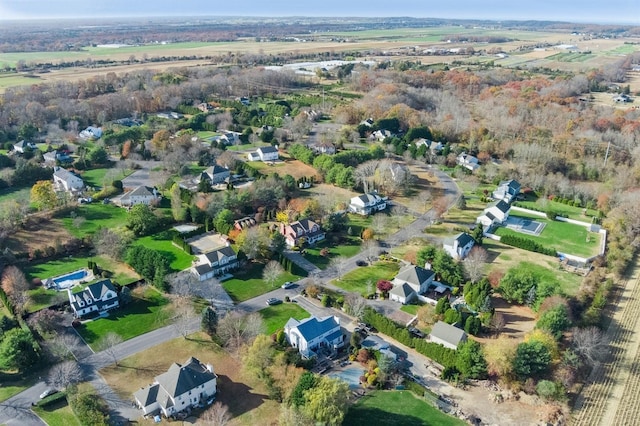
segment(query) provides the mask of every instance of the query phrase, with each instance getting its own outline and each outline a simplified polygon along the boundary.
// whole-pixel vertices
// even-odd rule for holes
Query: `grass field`
[[[412,315],[416,315],[418,310],[420,307],[419,305],[415,305],[412,304],[408,305],[401,305],[403,306],[399,309],[402,311],[408,313]]]
[[[122,227],[126,224],[127,216],[127,210],[110,204],[93,203],[87,204],[79,205],[74,211],[77,216],[85,219],[79,228],[74,226],[74,219],[68,216],[61,219],[64,226],[73,236],[80,238],[95,233],[98,229],[103,228],[112,229]]]
[[[558,214],[565,215],[569,218],[580,221],[590,223],[593,217],[597,217],[599,213],[595,210],[572,206],[554,201],[548,200],[543,201],[530,199],[532,200],[519,201],[514,204],[519,207],[546,211],[547,209],[551,209]],[[586,215],[582,213],[586,211]]]
[[[378,280],[393,280],[399,269],[399,264],[395,262],[376,262],[375,264],[368,266],[358,268],[346,274],[339,280],[332,281],[333,284],[349,292],[357,292],[363,295],[367,290],[367,281],[371,281],[373,285],[373,289],[375,292],[375,286]]]
[[[273,290],[287,281],[296,281],[302,277],[286,272],[285,271],[271,287],[262,278],[262,273],[265,265],[258,263],[251,263],[247,268],[234,272],[234,278],[224,281],[222,285],[232,299],[236,302],[241,302]]]
[[[99,187],[103,187],[105,184],[105,177],[110,170],[113,170],[113,174],[109,175],[116,179],[122,180],[132,172],[131,170],[123,171],[119,169],[107,168],[99,168],[97,169],[93,169],[82,172],[81,176],[84,181],[88,186]]]
[[[65,399],[61,399],[60,401],[53,403],[45,408],[41,407],[33,407],[32,410],[49,426],[81,426],[80,422],[75,415]]]
[[[30,198],[30,188],[29,187],[25,188],[7,188],[0,191],[0,205],[5,202],[19,199],[23,199],[28,201]]]
[[[311,315],[298,305],[294,303],[285,303],[279,305],[269,306],[259,311],[263,318],[265,327],[265,333],[270,335],[283,328],[287,321],[291,318],[299,320],[309,317]]]
[[[463,426],[467,423],[443,413],[429,403],[420,399],[409,391],[375,391],[357,401],[348,411],[343,424],[353,426],[375,426],[379,425],[410,426],[422,425],[427,426]]]
[[[236,145],[227,146],[227,150],[232,151],[242,151],[247,150],[256,149],[260,147],[270,146],[270,143],[260,142],[256,142],[252,143]],[[266,163],[259,161],[254,162],[250,162],[251,165],[257,168],[259,168],[262,164],[266,166]]]
[[[341,239],[340,243],[334,243],[326,240],[319,243],[312,247],[305,248],[304,258],[321,269],[326,269],[333,257],[343,256],[348,258],[353,256],[360,251],[361,238],[353,237]],[[330,253],[326,256],[321,256],[320,252],[323,248],[327,248]]]
[[[165,231],[157,234],[140,238],[134,242],[135,245],[139,245],[162,252],[171,260],[170,266],[173,271],[181,271],[190,267],[195,257],[186,253],[186,252],[172,243],[170,233]]]
[[[170,318],[169,300],[152,287],[138,288],[132,293],[133,299],[131,303],[123,307],[110,312],[109,316],[84,323],[77,330],[85,341],[95,350],[99,343],[101,338],[111,331],[118,334],[124,341],[169,324]]]

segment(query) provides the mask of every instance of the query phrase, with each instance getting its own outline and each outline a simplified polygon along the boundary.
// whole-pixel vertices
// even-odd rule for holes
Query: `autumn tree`
[[[343,421],[348,407],[349,387],[347,383],[342,380],[331,378],[327,376],[321,376],[314,387],[304,392],[305,403],[302,407],[301,411],[309,417],[313,419],[318,423],[333,426],[341,425]]]
[[[594,366],[604,361],[609,353],[609,347],[606,337],[598,327],[588,327],[586,328],[573,328],[571,334],[572,338],[571,340],[573,350],[582,358],[587,365]]]
[[[270,287],[274,286],[274,285],[283,274],[285,272],[283,268],[279,262],[274,260],[275,261],[271,261],[264,267],[262,276],[264,281]]]
[[[250,260],[266,258],[269,254],[270,238],[266,229],[259,227],[252,227],[243,230],[237,237],[236,242],[239,248]]]
[[[513,375],[513,361],[515,357],[518,341],[510,338],[501,336],[491,341],[491,343],[484,346],[484,352],[487,363],[487,366],[489,374],[494,375],[508,379]]]
[[[31,203],[35,205],[38,210],[45,210],[52,209],[57,206],[58,200],[52,182],[47,180],[48,181],[38,181],[31,187],[30,196]]]
[[[336,274],[338,280],[342,279],[346,266],[347,258],[343,256],[336,256],[330,260],[329,264],[327,269]]]
[[[100,228],[92,237],[93,245],[98,255],[105,255],[115,260],[122,260],[123,258],[128,244],[132,238],[131,233],[132,232],[121,229]]]
[[[393,285],[390,281],[386,280],[379,280],[376,285],[377,290],[385,297],[387,296],[388,292],[392,290],[393,289]]]
[[[224,316],[219,322],[217,333],[224,345],[234,351],[236,351],[246,344],[250,344],[258,335],[262,333],[264,327],[261,315],[258,313],[253,313],[248,315],[244,315],[238,312],[234,311]]]
[[[174,183],[170,191],[171,205],[171,209],[174,220],[178,222],[184,221],[186,218],[186,210],[183,206],[182,199],[181,200],[182,191],[178,183]]]
[[[248,348],[243,358],[245,368],[260,378],[264,378],[268,374],[267,369],[269,367],[273,364],[273,360],[275,353],[274,343],[270,337],[264,334],[260,334],[255,338],[253,342]]]
[[[4,292],[6,293],[14,307],[18,312],[22,312],[24,306],[28,299],[27,291],[29,290],[29,285],[22,271],[13,265],[12,265],[5,268],[2,274],[1,285]]]
[[[359,294],[355,293],[350,293],[345,296],[344,301],[345,308],[347,313],[359,319],[363,318],[367,303],[366,299]]]
[[[473,247],[467,256],[463,261],[463,266],[466,277],[472,282],[476,282],[482,278],[485,266],[487,262],[488,258],[487,250],[481,247],[477,246]]]

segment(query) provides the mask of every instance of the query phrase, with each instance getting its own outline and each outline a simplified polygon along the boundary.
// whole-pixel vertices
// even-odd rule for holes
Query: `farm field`
[[[283,328],[287,321],[291,318],[299,320],[310,317],[309,313],[295,303],[284,303],[279,305],[269,306],[259,311],[260,315],[263,317],[265,328],[265,334],[270,335]]]
[[[232,299],[236,302],[241,302],[271,291],[275,289],[287,281],[298,281],[301,277],[285,271],[275,282],[271,287],[263,280],[262,276],[264,265],[257,263],[252,263],[250,266],[234,272],[234,277],[228,280],[222,281],[222,286]]]

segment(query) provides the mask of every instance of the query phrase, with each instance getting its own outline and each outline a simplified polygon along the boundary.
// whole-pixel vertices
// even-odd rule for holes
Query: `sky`
[[[401,16],[468,19],[515,20],[545,20],[579,22],[633,24],[640,25],[640,0],[458,0],[454,1],[414,0],[295,0],[176,0],[0,0],[0,19],[41,19],[107,17],[198,16],[313,16],[362,17],[380,17]]]

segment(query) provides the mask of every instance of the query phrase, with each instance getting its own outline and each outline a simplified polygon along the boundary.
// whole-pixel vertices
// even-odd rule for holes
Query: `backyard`
[[[127,210],[110,204],[102,204],[97,202],[90,204],[80,204],[73,212],[73,217],[70,215],[60,219],[67,230],[75,237],[80,238],[95,233],[98,229],[103,228],[112,229],[122,227],[126,224],[127,216]]]
[[[283,328],[287,321],[291,318],[299,320],[309,317],[309,313],[295,303],[286,303],[278,305],[269,306],[259,311],[263,318],[265,327],[265,333],[270,335]]]
[[[332,281],[333,284],[349,292],[356,292],[365,295],[367,292],[367,282],[370,281],[373,287],[371,291],[375,292],[376,283],[380,280],[393,280],[399,269],[399,264],[396,262],[381,262],[383,261],[368,266],[360,267],[345,274],[342,278]]]
[[[194,256],[187,253],[183,250],[172,243],[172,233],[168,231],[165,231],[160,233],[140,238],[135,241],[134,244],[143,246],[161,252],[171,260],[170,267],[175,273],[191,267]]]
[[[519,207],[546,212],[547,210],[551,210],[558,214],[563,215],[571,219],[586,222],[591,222],[592,217],[598,217],[598,212],[593,209],[587,209],[580,207],[572,206],[543,198],[541,199],[534,196],[528,195],[525,200],[515,202],[514,205]]]
[[[271,291],[277,288],[287,281],[298,281],[301,277],[285,271],[278,278],[270,287],[262,278],[264,264],[253,262],[246,267],[236,271],[233,278],[222,282],[222,286],[232,299],[236,302],[241,302]]]

